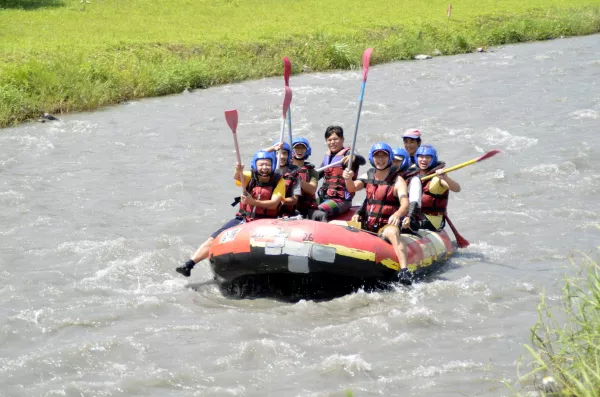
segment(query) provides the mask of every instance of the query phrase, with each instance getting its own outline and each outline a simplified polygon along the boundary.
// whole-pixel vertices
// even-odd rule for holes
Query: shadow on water
[[[309,274],[286,273],[284,274],[254,275],[243,276],[230,281],[220,282],[216,280],[211,280],[198,283],[188,284],[189,288],[199,291],[206,287],[216,285],[224,296],[231,299],[258,299],[263,298],[292,303],[302,300],[310,300],[319,302],[332,300],[362,290],[369,293],[377,293],[393,291],[400,287],[409,288],[395,281],[358,278],[336,274],[317,273]],[[414,274],[416,282],[426,282],[434,278],[439,279],[439,275],[446,271],[459,266],[449,261],[445,261],[419,270]]]
[[[45,8],[64,7],[65,3],[59,0],[2,0],[0,3],[0,9],[12,9],[33,10],[41,8]]]
[[[270,275],[260,275],[244,276],[231,281],[218,284],[219,290],[224,296],[234,299],[252,299],[263,298],[274,299],[278,301],[293,303],[302,300],[310,300],[319,302],[335,299],[362,290],[369,292],[381,292],[393,290],[393,283],[376,280],[368,280],[337,275],[321,274],[274,274]]]

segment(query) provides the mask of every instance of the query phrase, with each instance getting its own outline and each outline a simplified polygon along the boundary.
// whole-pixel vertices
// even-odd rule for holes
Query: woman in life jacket
[[[364,212],[353,217],[355,221],[361,220],[361,229],[376,233],[392,244],[400,266],[399,281],[406,284],[411,284],[412,276],[407,267],[407,258],[406,249],[400,237],[400,226],[403,218],[407,213],[409,204],[406,184],[404,180],[399,174],[399,169],[392,166],[394,156],[392,148],[387,143],[377,143],[370,149],[369,160],[373,168],[355,181],[353,170],[344,170],[343,175],[347,190],[352,193],[366,188],[366,197],[364,205]]]
[[[409,160],[410,162],[409,167],[417,163],[416,151],[420,147],[421,143],[421,134],[420,130],[412,128],[413,129],[408,129],[404,132],[403,137],[403,144],[405,149],[409,154]]]
[[[319,191],[319,198],[320,200],[319,209],[325,213],[327,217],[323,221],[344,213],[348,211],[352,205],[352,200],[354,193],[348,191],[342,175],[344,169],[347,165],[351,148],[344,146],[344,141],[343,130],[341,126],[329,126],[325,132],[325,138],[328,148],[320,167],[322,167],[332,164],[340,164],[335,166],[328,168],[321,172],[319,176],[323,179],[323,183]],[[356,176],[359,166],[364,165],[367,161],[363,157],[355,153],[353,159],[352,169]]]
[[[417,171],[412,167],[410,167],[410,154],[403,148],[397,148],[393,150],[394,156],[394,160],[392,166],[398,168],[408,187],[409,207],[407,216],[402,221],[402,227],[401,231],[404,233],[415,233],[419,230],[420,224],[420,211],[422,192],[422,185]]]
[[[285,183],[286,190],[285,193],[285,198],[282,203],[281,216],[288,216],[288,217],[297,215],[296,208],[298,201],[298,197],[302,195],[298,172],[299,168],[291,162],[291,150],[290,145],[286,142],[281,142],[277,141],[270,147],[264,150],[267,152],[277,152],[279,156],[279,162],[280,166],[278,171],[281,175]]]
[[[184,265],[176,268],[177,272],[187,277],[191,276],[191,271],[196,264],[207,257],[215,238],[223,231],[254,219],[263,218],[277,218],[282,200],[285,198],[285,184],[279,173],[275,172],[276,159],[273,153],[259,151],[253,157],[251,163],[251,172],[243,172],[244,165],[236,163],[234,177],[237,185],[241,185],[242,177],[245,184],[245,192],[240,199],[240,210],[233,219],[227,222],[206,240],[200,246]]]
[[[436,173],[436,177],[422,183],[422,192],[421,211],[424,217],[421,222],[420,228],[435,231],[441,231],[445,225],[445,216],[447,209],[449,195],[449,191],[460,192],[461,188],[459,184],[446,174],[443,173],[445,164],[438,161],[437,152],[433,146],[429,145],[423,145],[416,151],[418,168],[420,177]]]
[[[325,213],[319,210],[315,195],[317,189],[319,176],[318,172],[315,170],[315,166],[306,160],[310,157],[312,150],[308,140],[305,138],[294,138],[292,141],[292,163],[298,167],[298,178],[301,188],[301,195],[298,196],[297,209],[303,217],[310,219],[320,218],[316,220],[319,220],[325,217]]]

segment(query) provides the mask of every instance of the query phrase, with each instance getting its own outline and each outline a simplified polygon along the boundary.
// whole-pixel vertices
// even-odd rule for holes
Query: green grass
[[[526,346],[532,358],[532,371],[521,377],[521,382],[526,385],[534,384],[546,396],[600,397],[600,267],[588,258],[584,258],[579,265],[580,272],[577,277],[567,279],[565,284],[562,311],[558,317],[549,308],[544,297],[538,308],[538,320],[532,331],[532,346]],[[550,378],[551,387],[542,383],[548,384]]]
[[[448,20],[445,12],[450,0],[327,0],[82,0],[0,0],[0,127],[37,117],[44,112],[56,113],[92,109],[134,98],[163,95],[230,82],[282,74],[281,56],[290,56],[294,73],[357,67],[363,50],[369,46],[374,47],[372,64],[411,58],[420,53],[456,54],[470,51],[478,47],[600,32],[600,2],[596,0],[465,0],[454,2],[452,18]]]

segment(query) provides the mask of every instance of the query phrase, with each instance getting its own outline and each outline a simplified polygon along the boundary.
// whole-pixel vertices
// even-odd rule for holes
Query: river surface
[[[272,78],[134,102],[94,112],[66,115],[56,122],[26,124],[0,131],[0,396],[268,396],[343,397],[349,389],[357,396],[502,396],[511,394],[501,381],[516,382],[519,358],[525,353],[543,291],[553,305],[558,303],[565,276],[577,273],[568,258],[578,251],[598,257],[600,169],[600,35],[495,48],[488,52],[371,66],[356,147],[364,154],[378,140],[400,146],[402,130],[418,126],[448,164],[459,164],[497,147],[503,154],[453,173],[463,192],[451,196],[450,215],[457,228],[472,244],[449,260],[441,273],[411,288],[382,293],[360,292],[329,301],[288,303],[268,299],[234,300],[222,296],[212,280],[208,263],[199,263],[189,280],[174,272],[207,236],[235,213],[229,203],[237,191],[231,180],[235,158],[232,135],[223,117],[224,109],[239,109],[239,143],[246,164],[256,149],[267,146],[279,135],[283,78]],[[313,143],[313,161],[319,163],[325,149],[323,134],[328,124],[343,124],[350,144],[356,116],[361,74],[357,71],[308,74],[291,77],[294,134],[306,137]]]

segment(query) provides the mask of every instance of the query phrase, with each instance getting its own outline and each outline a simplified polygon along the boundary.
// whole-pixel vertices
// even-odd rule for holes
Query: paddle
[[[445,168],[442,173],[444,174],[453,171],[484,160],[489,158],[501,152],[499,149],[494,149],[481,156],[463,163],[454,166],[449,168]],[[421,178],[421,181],[426,181],[438,175],[434,173]]]
[[[238,114],[237,110],[226,110],[225,115],[226,121],[232,131],[234,140],[236,153],[237,157],[237,162],[241,165],[241,160],[238,142],[236,133],[237,129],[238,121]],[[246,193],[245,192],[244,176],[242,172],[241,179],[242,194]]]
[[[286,85],[285,90],[284,99],[282,109],[282,118],[281,127],[280,142],[283,143],[285,127],[286,118],[292,98],[292,91],[290,87]],[[276,169],[279,170],[280,164],[280,155],[282,148],[280,148],[277,153],[277,165]]]
[[[288,57],[283,57],[284,69],[284,78],[285,86],[289,88],[289,80],[291,72],[291,65],[290,61]],[[288,126],[289,142],[291,148],[292,146],[292,133],[291,112],[291,108],[288,109],[287,118]]]
[[[343,160],[341,160],[336,162],[335,162],[319,168],[315,169],[316,172],[320,172],[325,170],[326,169],[341,165],[343,162]]]
[[[481,156],[476,158],[460,164],[443,170],[444,174],[467,166],[475,163],[489,158],[501,152],[499,149],[494,149]],[[448,216],[446,213],[445,218],[456,238],[458,247],[461,248],[465,248],[469,246],[469,242],[460,235]],[[421,178],[421,181],[426,181],[438,175],[436,174],[432,174]]]
[[[352,166],[353,158],[356,142],[363,100],[370,62],[371,54],[373,50],[372,48],[368,48],[364,51],[362,60],[363,68],[363,75],[361,87],[361,92],[359,98],[359,105],[357,118],[353,140],[351,148],[350,156],[347,169],[351,170]]]
[[[457,230],[454,226],[447,214],[445,216],[446,221],[450,227],[456,238],[458,248],[464,248],[468,247],[470,243],[459,234]]]

